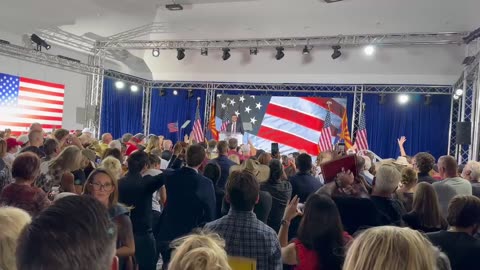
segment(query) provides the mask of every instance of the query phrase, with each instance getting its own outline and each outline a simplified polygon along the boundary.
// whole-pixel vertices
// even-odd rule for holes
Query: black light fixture
[[[185,49],[181,48],[178,48],[177,51],[177,58],[179,61],[184,59],[185,57]]]
[[[385,98],[385,94],[383,93],[380,94],[379,104],[383,105],[383,103],[384,105],[386,101]]]
[[[179,11],[183,10],[183,6],[179,4],[173,3],[171,4],[169,4],[165,5],[166,8],[171,11]]]
[[[257,55],[258,51],[258,48],[250,48],[250,55]]]
[[[33,42],[37,45],[36,49],[37,51],[41,51],[42,46],[43,47],[48,50],[52,47],[45,41],[45,40],[41,38],[37,35],[36,34],[32,34],[31,37],[30,36],[32,42]]]
[[[281,60],[285,55],[283,51],[284,51],[284,47],[276,47],[277,53],[275,57],[277,60]]]
[[[224,48],[222,49],[223,51],[222,59],[225,61],[229,59],[231,57],[230,50],[229,48]]]
[[[158,57],[160,55],[160,51],[159,48],[154,48],[152,51],[152,56],[154,57]]]
[[[202,48],[201,51],[201,55],[204,56],[208,56],[208,48]]]
[[[305,45],[305,46],[302,52],[303,55],[309,55],[310,53],[310,48],[309,50],[308,45]]]
[[[340,57],[342,53],[341,54],[340,48],[341,50],[341,46],[339,45],[334,45],[336,46],[332,46],[332,48],[334,51],[332,55],[331,54],[332,59],[336,59]]]
[[[161,90],[160,88],[160,96],[165,96],[166,94],[166,90],[162,88]]]
[[[432,95],[429,94],[425,95],[425,99],[424,104],[426,105],[430,105],[432,101],[431,100],[431,96]]]
[[[193,90],[192,89],[188,89],[188,96],[187,94],[188,99],[192,98],[193,96]]]

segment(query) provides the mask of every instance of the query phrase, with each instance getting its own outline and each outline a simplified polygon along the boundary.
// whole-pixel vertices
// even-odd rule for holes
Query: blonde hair
[[[377,170],[376,175],[375,188],[377,191],[389,193],[393,193],[398,186],[401,180],[401,176],[400,172],[396,169],[394,165],[388,164],[382,164]]]
[[[22,230],[25,226],[31,222],[31,218],[29,214],[23,210],[17,208],[11,207],[0,207],[0,212],[0,269],[5,270],[16,270],[16,264],[15,255],[17,244],[17,240]]]
[[[109,204],[110,206],[114,206],[118,204],[118,182],[116,178],[112,176],[110,172],[108,170],[100,169],[95,169],[89,176],[86,181],[84,186],[83,193],[85,195],[92,195],[92,189],[93,187],[91,185],[96,175],[100,174],[101,173],[107,175],[111,180],[112,186],[113,184],[113,188],[112,192],[109,197]]]
[[[316,162],[317,166],[319,166],[323,163],[330,161],[333,159],[333,153],[330,151],[323,151],[325,152],[321,152],[318,154]]]
[[[471,171],[470,175],[471,179],[475,182],[479,182],[480,180],[480,162],[474,161],[469,161],[466,165],[470,170]],[[1,157],[1,152],[0,155]]]
[[[109,156],[102,160],[100,167],[99,165],[100,170],[101,169],[104,169],[117,179],[119,179],[122,175],[123,171],[122,169],[122,165],[118,159],[112,156]]]
[[[152,150],[157,149],[160,147],[159,144],[160,140],[158,136],[151,136],[148,140],[148,142],[145,151],[147,153],[151,153]]]
[[[230,160],[236,163],[237,165],[240,164],[240,159],[238,155],[232,154],[233,155],[229,155],[228,158]]]
[[[172,259],[169,266],[169,270],[232,270],[228,263],[228,259],[226,251],[224,250],[225,246],[224,240],[217,234],[211,234],[203,232],[197,234],[193,234],[176,240],[171,244],[175,249]]]
[[[420,232],[407,228],[402,228],[390,226],[382,226],[369,229],[363,232],[354,240],[347,253],[343,269],[346,270],[433,270],[436,268],[436,254],[435,250],[431,244]]]

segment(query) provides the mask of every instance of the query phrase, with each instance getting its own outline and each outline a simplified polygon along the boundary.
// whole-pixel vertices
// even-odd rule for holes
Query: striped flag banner
[[[357,147],[358,150],[368,150],[369,148],[367,137],[366,123],[365,116],[365,110],[363,110],[359,120],[359,125],[358,130],[356,134],[356,138],[355,143]]]
[[[331,151],[332,149],[332,142],[331,121],[331,114],[329,110],[328,109],[325,119],[323,129],[322,129],[319,141],[319,148],[320,152]]]
[[[201,122],[199,108],[200,98],[197,99],[196,118],[193,127],[193,139],[198,143],[203,142],[204,140],[204,134]]]
[[[175,123],[169,123],[167,126],[170,133],[173,133],[178,132],[179,128],[178,130],[178,122],[173,122]]]
[[[11,129],[13,133],[17,134],[28,131],[28,127],[34,122],[42,124],[44,131],[48,132],[62,127],[64,99],[65,89],[64,85],[47,82],[16,76],[0,73],[0,131],[7,128]]]

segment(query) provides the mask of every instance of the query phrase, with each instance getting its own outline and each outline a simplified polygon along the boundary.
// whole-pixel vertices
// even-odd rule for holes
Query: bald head
[[[106,144],[109,144],[113,139],[112,135],[109,133],[104,133],[102,136],[102,142]]]
[[[28,135],[28,138],[30,146],[34,146],[39,147],[43,145],[43,134],[42,132],[37,130],[32,130],[34,131],[30,131]]]
[[[29,130],[32,131],[38,131],[43,132],[43,129],[41,124],[37,122],[33,123],[32,123]]]
[[[438,163],[438,167],[439,173],[442,179],[449,178],[457,177],[458,169],[457,161],[451,156],[443,156],[439,158]]]

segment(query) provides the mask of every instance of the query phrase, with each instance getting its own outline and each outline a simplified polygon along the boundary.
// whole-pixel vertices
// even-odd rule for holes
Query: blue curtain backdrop
[[[397,95],[385,95],[385,104],[379,104],[380,96],[376,94],[364,94],[364,103],[366,103],[366,110],[365,115],[369,146],[371,150],[383,158],[396,157],[400,154],[397,141],[402,135],[406,136],[407,140],[404,146],[408,155],[412,155],[422,151],[428,152],[437,158],[447,153],[449,120],[450,112],[450,103],[451,97],[447,95],[431,95],[431,105],[424,105],[425,99],[423,95],[410,95],[410,100],[407,104],[401,105],[397,102]]]
[[[105,79],[103,93],[101,119],[101,125],[100,129],[102,133],[107,132],[111,132],[114,138],[120,138],[125,133],[143,133],[142,114],[142,91],[131,92],[128,83],[125,88],[120,90],[115,88],[115,80],[111,79]]]
[[[200,115],[203,125],[205,122],[204,116],[206,92],[205,90],[192,90],[193,96],[194,97],[188,98],[188,90],[177,90],[178,95],[173,95],[173,89],[165,89],[165,96],[160,96],[160,89],[153,89],[152,93],[151,110],[150,133],[158,135],[163,135],[167,138],[177,142],[177,136],[183,141],[183,136],[191,132],[195,118],[197,102],[197,98],[200,97]],[[190,120],[192,122],[182,131],[181,135],[178,133],[169,133],[167,125],[170,123],[178,121],[179,129],[186,120]]]

